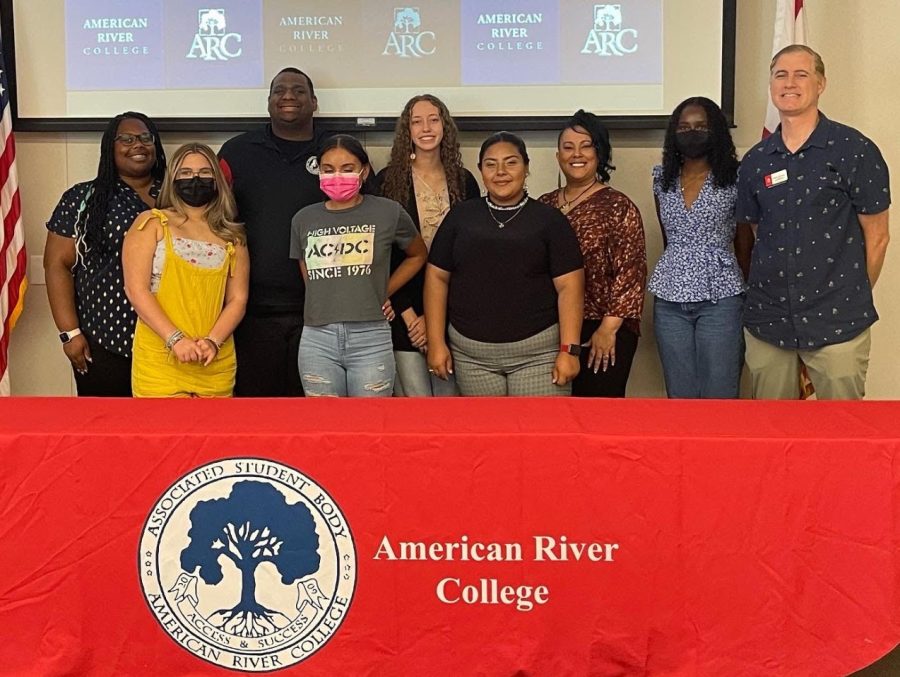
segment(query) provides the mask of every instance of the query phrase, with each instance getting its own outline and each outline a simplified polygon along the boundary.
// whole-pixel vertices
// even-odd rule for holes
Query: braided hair
[[[156,125],[145,114],[129,111],[116,116],[108,122],[101,139],[97,176],[92,180],[84,199],[78,209],[75,225],[76,249],[77,261],[82,262],[85,254],[92,249],[106,254],[110,244],[103,236],[104,226],[107,220],[110,200],[120,179],[115,160],[115,141],[120,123],[126,119],[135,119],[143,123],[154,138],[156,161],[151,170],[151,176],[160,182],[166,173],[166,158]]]

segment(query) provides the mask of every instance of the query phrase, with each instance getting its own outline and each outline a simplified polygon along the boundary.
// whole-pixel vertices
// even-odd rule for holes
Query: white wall
[[[46,234],[44,224],[63,191],[73,183],[91,178],[96,170],[99,134],[29,134],[17,134],[18,160],[27,245],[31,256],[25,312],[11,338],[10,373],[14,395],[62,395],[75,393],[68,362],[62,352],[48,308],[40,259]],[[894,0],[865,0],[865,12],[847,11],[864,4],[833,0],[806,0],[811,45],[823,55],[829,83],[820,105],[829,117],[857,127],[878,144],[895,176],[900,172],[900,146],[897,142],[896,125],[891,120],[900,110],[900,87],[890,64],[895,62],[894,26],[900,25],[900,4]],[[758,140],[767,101],[767,71],[771,50],[774,0],[739,0],[737,26],[735,140],[740,154]],[[611,182],[635,201],[644,217],[649,265],[654,265],[663,249],[650,192],[650,168],[659,161],[662,131],[620,131],[612,134],[616,171]],[[900,289],[900,245],[896,241],[889,249],[884,271],[875,292],[876,305],[882,318],[874,327],[868,386],[869,399],[894,399],[900,395],[900,365],[892,353],[900,326],[900,311],[890,297]],[[665,396],[648,302],[642,327],[643,334],[629,384],[629,396],[646,397]],[[531,157],[530,191],[534,196],[556,187],[555,133],[524,134]],[[375,132],[364,139],[377,168],[387,162],[391,135]],[[200,140],[217,147],[230,135],[167,135],[165,139],[169,151],[188,140]],[[483,135],[465,134],[463,155],[467,166],[473,169]],[[584,107],[590,110],[592,101],[583,102]],[[891,186],[896,195],[896,179]]]

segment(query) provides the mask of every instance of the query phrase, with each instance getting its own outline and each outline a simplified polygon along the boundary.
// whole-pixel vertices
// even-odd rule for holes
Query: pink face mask
[[[342,202],[350,200],[358,194],[361,188],[361,179],[360,174],[350,172],[348,173],[340,173],[320,174],[320,188],[330,199],[338,202]]]

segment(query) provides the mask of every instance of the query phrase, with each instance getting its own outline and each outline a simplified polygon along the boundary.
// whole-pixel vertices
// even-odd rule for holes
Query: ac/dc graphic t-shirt
[[[292,221],[290,257],[305,262],[308,275],[305,295],[304,324],[313,326],[352,321],[375,321],[383,319],[382,306],[386,300],[392,243],[405,250],[418,234],[412,220],[397,202],[367,194],[359,205],[346,210],[330,211],[320,202],[298,211]]]

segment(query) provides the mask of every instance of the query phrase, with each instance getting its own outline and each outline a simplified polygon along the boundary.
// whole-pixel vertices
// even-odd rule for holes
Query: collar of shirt
[[[115,187],[115,194],[118,196],[133,196],[140,200],[142,200],[135,190],[120,178],[117,181]],[[149,193],[152,198],[157,199],[161,190],[162,181],[155,178],[150,187]]]
[[[264,128],[262,134],[256,135],[250,141],[258,145],[263,145],[280,152],[282,152],[277,143],[275,135],[271,123],[267,123]],[[315,152],[323,141],[334,133],[319,128],[314,121],[313,126],[313,134],[310,140],[300,141],[297,143],[311,143]]]
[[[796,152],[799,153],[810,147],[826,148],[831,134],[832,123],[820,110],[818,113],[819,118],[816,127],[806,140]],[[774,133],[770,135],[766,141],[765,152],[768,154],[792,154],[785,146],[781,133],[782,126],[779,124]]]

